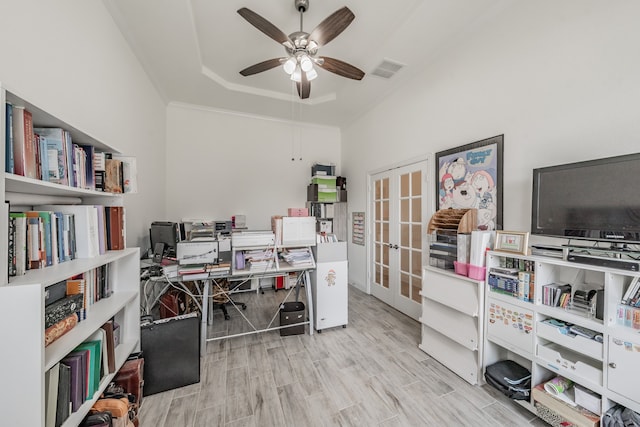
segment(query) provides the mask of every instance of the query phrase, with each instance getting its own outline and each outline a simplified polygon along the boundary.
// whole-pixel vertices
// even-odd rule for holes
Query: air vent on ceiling
[[[396,73],[406,65],[391,60],[384,59],[372,72],[371,74],[384,78],[388,79],[392,77]]]

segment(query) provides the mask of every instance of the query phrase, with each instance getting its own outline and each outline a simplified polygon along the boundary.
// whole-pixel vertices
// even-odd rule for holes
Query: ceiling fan
[[[243,7],[237,11],[242,17],[259,30],[274,40],[283,45],[287,53],[286,57],[270,59],[250,66],[240,72],[244,77],[266,71],[281,65],[293,81],[295,81],[298,93],[301,99],[307,99],[310,94],[310,81],[317,77],[317,71],[313,68],[314,64],[328,71],[341,76],[361,81],[365,73],[356,67],[338,59],[317,55],[319,48],[327,44],[345,30],[355,17],[349,8],[343,7],[326,18],[310,33],[303,32],[303,13],[309,9],[309,0],[294,0],[295,7],[300,13],[300,30],[292,33],[288,36],[274,25],[261,16],[247,8]]]

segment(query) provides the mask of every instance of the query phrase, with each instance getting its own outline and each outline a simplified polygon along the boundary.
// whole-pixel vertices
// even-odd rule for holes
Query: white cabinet
[[[489,365],[503,359],[511,359],[531,370],[533,387],[560,375],[601,396],[600,415],[616,404],[621,404],[640,413],[640,392],[637,386],[640,380],[637,368],[640,363],[640,335],[637,330],[617,323],[617,310],[622,297],[632,281],[640,273],[566,261],[550,257],[513,255],[499,252],[489,252],[487,256],[486,301],[487,322],[484,364]],[[573,309],[569,303],[564,307],[553,305],[546,295],[550,284],[571,285],[571,295],[591,292],[599,302],[600,309],[586,310]],[[592,331],[596,340],[568,333],[562,325],[575,325]],[[523,277],[530,277],[532,282],[527,289],[529,295],[516,291],[523,286]],[[510,269],[516,279],[499,281]],[[520,401],[528,409],[535,413],[534,402]]]
[[[3,386],[0,391],[0,410],[3,426],[45,426],[45,373],[78,345],[89,337],[112,317],[120,327],[120,342],[116,349],[116,372],[130,353],[139,349],[140,332],[139,265],[139,248],[111,251],[93,258],[72,260],[48,267],[29,271],[24,275],[7,278],[8,238],[6,205],[0,217],[0,266],[0,339],[2,346],[0,353],[0,376]],[[49,346],[44,345],[44,325],[45,293],[48,286],[104,265],[107,267],[113,294],[91,305],[84,320]],[[64,186],[12,174],[4,173],[4,179],[0,180],[0,189],[5,199],[25,207],[46,203],[77,203],[119,205],[122,201],[121,196]],[[97,141],[0,86],[0,102],[2,106],[0,121],[0,134],[4,142],[6,133],[5,102],[26,107],[33,115],[33,123],[37,126],[61,127],[70,131],[75,141],[92,145],[100,151],[115,152],[113,148]],[[77,426],[115,375],[109,374],[102,378],[98,392],[88,400],[65,421],[64,426]],[[0,150],[0,164],[5,165],[5,144]]]
[[[316,329],[319,333],[324,329],[337,326],[347,327],[348,319],[348,267],[346,242],[335,242],[331,243],[319,243],[313,250],[316,260],[316,269],[310,273],[314,311],[314,324]]]
[[[444,270],[433,267],[423,268],[422,300],[422,315],[420,319],[422,326],[422,342],[418,347],[439,361],[471,384],[482,383],[483,326],[484,318],[484,282],[475,280]]]

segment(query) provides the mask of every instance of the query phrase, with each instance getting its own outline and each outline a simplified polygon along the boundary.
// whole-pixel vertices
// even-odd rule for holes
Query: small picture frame
[[[496,237],[494,249],[495,251],[508,252],[526,255],[528,254],[528,246],[529,232],[519,232],[498,230],[496,233]]]

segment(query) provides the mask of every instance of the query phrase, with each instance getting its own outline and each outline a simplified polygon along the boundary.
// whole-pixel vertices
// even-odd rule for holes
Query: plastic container
[[[468,277],[473,279],[475,280],[479,280],[484,281],[485,279],[486,268],[482,266],[477,266],[469,264],[468,267]]]
[[[468,269],[469,265],[467,263],[457,262],[459,261],[454,261],[454,269],[455,273],[464,276],[468,276]]]

